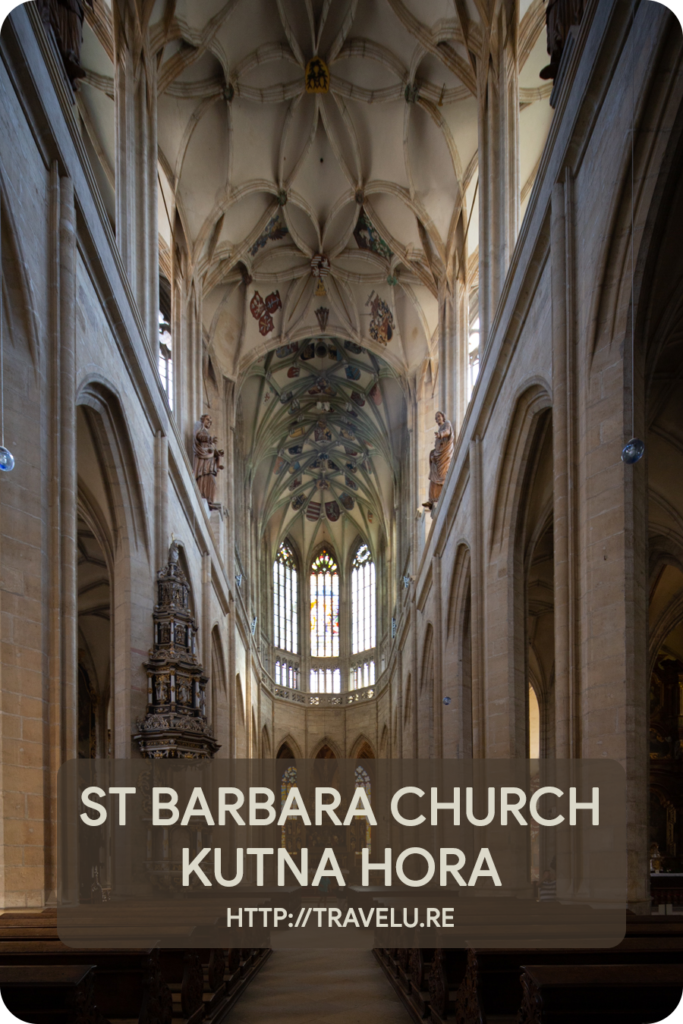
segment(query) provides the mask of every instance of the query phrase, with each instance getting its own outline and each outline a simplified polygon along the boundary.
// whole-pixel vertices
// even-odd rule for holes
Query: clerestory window
[[[376,644],[376,577],[375,566],[367,544],[362,544],[358,549],[352,563],[351,584],[352,614],[352,654],[357,654],[374,648]]]
[[[283,542],[279,547],[273,567],[274,607],[273,642],[276,648],[296,654],[298,653],[298,575],[294,553],[287,542]],[[290,681],[287,685],[292,685]]]
[[[310,580],[311,613],[310,619],[311,657],[339,657],[339,571],[334,556],[324,548],[316,557],[311,565]]]

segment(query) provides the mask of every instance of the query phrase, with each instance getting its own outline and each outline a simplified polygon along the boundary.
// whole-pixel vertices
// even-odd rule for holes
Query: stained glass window
[[[339,657],[339,572],[338,567],[331,553],[323,549],[312,563],[310,579],[311,601],[311,656],[316,657]]]
[[[368,772],[362,767],[359,764],[355,770],[355,780],[356,788],[363,788],[367,795],[368,800],[371,804],[371,781]],[[359,815],[355,820],[365,821],[365,845],[369,852],[371,851],[371,827],[367,818],[363,818]]]
[[[352,653],[356,654],[374,648],[376,643],[376,579],[375,566],[368,546],[364,544],[358,548],[352,564],[351,588],[352,596]]]
[[[281,810],[284,806],[291,788],[298,786],[297,777],[297,769],[291,765],[284,771],[281,781]],[[292,819],[287,819],[287,822],[281,826],[281,846],[287,849],[291,844],[287,843],[288,837],[288,826]],[[296,852],[295,848],[288,851],[291,852]]]
[[[338,669],[311,669],[309,683],[309,690],[313,693],[339,693],[341,690],[341,671]]]
[[[283,542],[280,546],[273,567],[274,601],[274,618],[273,641],[275,647],[295,654],[298,653],[298,575],[293,551],[287,543]]]

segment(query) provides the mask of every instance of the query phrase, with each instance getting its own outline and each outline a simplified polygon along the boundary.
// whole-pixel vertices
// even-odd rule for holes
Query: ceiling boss
[[[328,93],[330,84],[330,77],[327,65],[323,59],[316,55],[308,61],[305,72],[305,86],[306,92],[310,94],[321,93]]]

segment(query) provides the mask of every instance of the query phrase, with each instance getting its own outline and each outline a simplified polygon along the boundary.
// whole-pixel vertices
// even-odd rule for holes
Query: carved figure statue
[[[550,64],[541,70],[540,75],[542,79],[555,79],[557,74],[564,46],[571,27],[580,23],[583,15],[585,0],[548,0],[546,14],[547,36],[547,49],[550,56]]]
[[[43,23],[52,27],[68,78],[72,84],[78,79],[86,75],[80,63],[80,56],[82,41],[82,28],[84,17],[84,4],[92,8],[92,0],[41,0],[40,6]]]
[[[454,434],[451,422],[447,420],[443,412],[438,411],[435,416],[437,427],[435,434],[435,448],[430,452],[429,495],[428,501],[423,503],[424,507],[431,509],[438,501],[451,463],[454,447]]]
[[[216,480],[218,471],[224,468],[220,461],[224,455],[224,451],[217,448],[217,437],[211,435],[212,418],[205,413],[201,418],[195,434],[193,447],[194,457],[194,474],[198,484],[201,495],[208,501],[211,508],[218,507],[215,502]]]
[[[156,680],[155,686],[156,690],[156,702],[159,704],[164,704],[169,702],[169,683],[166,677],[161,677]]]

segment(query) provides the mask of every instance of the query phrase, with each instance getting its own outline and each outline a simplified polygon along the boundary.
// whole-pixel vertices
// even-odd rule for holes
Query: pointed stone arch
[[[285,734],[278,742],[276,746],[277,752],[275,756],[278,759],[286,758],[301,759],[303,755],[298,744],[290,734]]]
[[[141,549],[151,558],[150,536],[140,472],[126,417],[120,397],[112,387],[100,377],[92,376],[80,384],[75,404],[86,409],[86,417],[107,485],[118,531],[126,538],[131,549]]]
[[[434,720],[435,658],[434,628],[431,621],[427,626],[423,642],[418,699],[416,705],[417,757],[433,757],[435,753]]]
[[[343,754],[340,750],[335,742],[330,737],[325,737],[315,746],[312,755],[312,759],[335,759],[339,760],[343,759]]]
[[[360,734],[351,748],[350,758],[354,759],[376,759],[374,747],[364,734]]]

